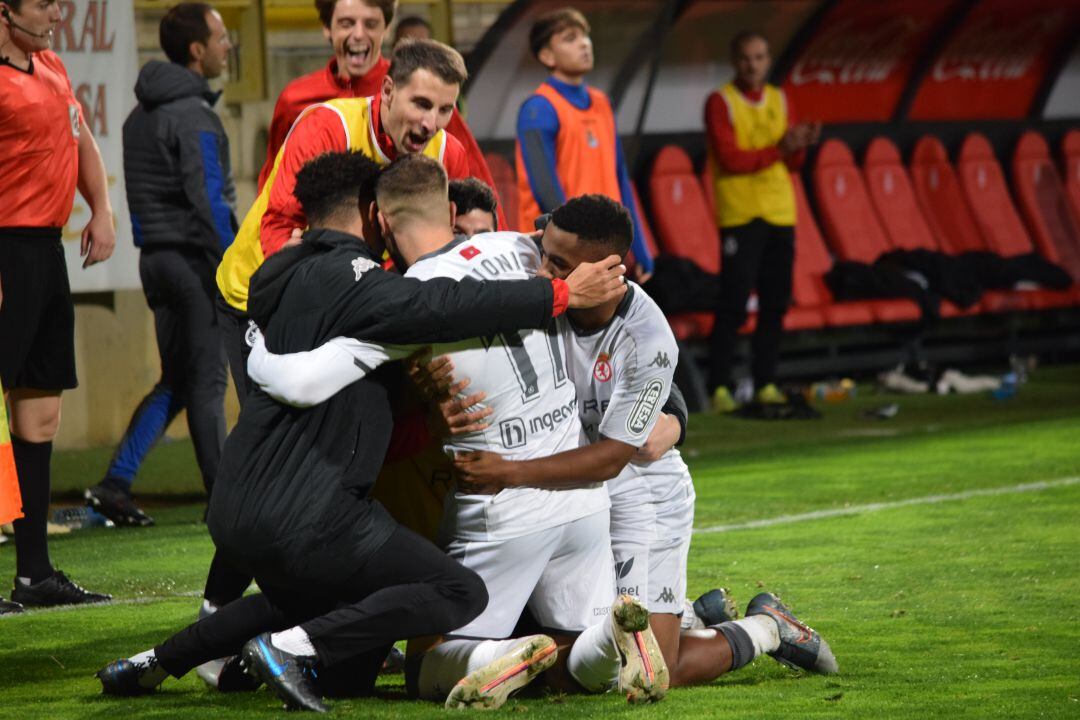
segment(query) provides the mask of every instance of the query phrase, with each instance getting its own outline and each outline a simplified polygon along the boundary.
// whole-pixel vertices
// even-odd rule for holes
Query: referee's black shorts
[[[63,390],[77,387],[74,338],[74,310],[59,228],[0,228],[0,362],[0,377],[5,391],[15,388],[46,390]]]

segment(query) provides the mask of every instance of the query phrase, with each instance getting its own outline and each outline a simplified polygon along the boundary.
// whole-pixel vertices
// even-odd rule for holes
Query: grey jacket
[[[235,214],[236,199],[229,154],[229,143],[220,119],[212,108],[221,93],[212,93],[206,79],[179,65],[155,60],[146,64],[140,72],[135,89],[139,104],[131,113],[123,125],[123,142],[125,183],[135,242],[140,247],[182,246],[201,249],[215,262],[233,241],[238,226]]]

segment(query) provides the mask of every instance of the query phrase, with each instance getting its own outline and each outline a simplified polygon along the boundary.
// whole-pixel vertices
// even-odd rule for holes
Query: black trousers
[[[709,368],[709,393],[721,386],[731,386],[732,362],[739,329],[747,320],[746,304],[751,292],[756,289],[758,297],[757,325],[752,340],[752,371],[755,387],[760,388],[775,381],[783,322],[791,297],[794,256],[794,227],[772,225],[758,218],[747,224],[722,229],[721,291],[716,309],[714,329],[710,341]]]
[[[186,408],[189,429],[204,485],[209,494],[216,476],[225,436],[224,397],[226,385],[225,358],[221,332],[213,299],[216,294],[213,265],[202,251],[179,248],[148,248],[141,251],[139,271],[147,301],[153,313],[161,366],[161,379],[151,395],[166,387]]]
[[[487,589],[478,575],[452,559],[427,540],[400,525],[365,565],[331,586],[315,588],[299,580],[289,586],[280,582],[261,584],[262,593],[247,596],[221,607],[218,611],[184,629],[154,649],[162,668],[178,678],[203,662],[238,653],[244,642],[261,633],[282,630],[299,624],[307,633],[317,651],[319,677],[329,668],[348,668],[350,682],[365,688],[373,679],[391,644],[397,640],[428,635],[445,634],[470,622],[487,607]],[[348,549],[328,546],[322,551],[332,556],[349,557]],[[361,677],[356,672],[370,673]]]
[[[228,363],[241,408],[243,407],[249,388],[246,366],[251,347],[248,341],[248,334],[253,325],[248,315],[228,304],[215,286],[214,298],[220,319]]]

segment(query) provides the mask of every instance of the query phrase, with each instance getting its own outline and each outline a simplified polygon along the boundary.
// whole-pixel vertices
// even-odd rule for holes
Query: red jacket
[[[363,77],[345,81],[338,76],[336,58],[330,60],[326,67],[291,81],[282,92],[277,101],[270,127],[266,159],[258,179],[258,191],[262,189],[279,150],[294,122],[305,107],[335,98],[379,96],[390,62],[381,56],[375,66]],[[482,180],[495,190],[495,184],[481,150],[459,113],[455,110],[446,129],[448,134],[457,139],[465,151],[468,167],[467,175]],[[500,201],[497,211],[500,230],[508,227]]]
[[[726,172],[740,174],[757,172],[782,159],[791,171],[798,171],[803,165],[806,155],[805,149],[783,158],[777,146],[756,150],[744,150],[737,147],[734,130],[725,101],[719,92],[714,92],[707,98],[706,109],[706,128],[707,138],[716,155],[717,161]],[[739,91],[754,103],[761,100],[762,91],[746,91],[740,87]],[[787,102],[788,120],[788,128],[793,127],[797,123],[791,102]]]
[[[294,228],[304,228],[307,223],[301,205],[293,193],[298,171],[310,160],[326,152],[345,152],[348,148],[348,141],[341,119],[337,113],[326,108],[316,108],[310,112],[292,129],[279,167],[269,191],[268,204],[261,220],[259,237],[264,257],[268,257],[279,250],[290,237]],[[455,179],[469,177],[469,165],[464,147],[448,132],[442,161],[449,177]],[[385,157],[392,161],[398,156],[392,140],[382,129],[380,119],[381,96],[377,95],[372,100],[371,115],[379,148]]]

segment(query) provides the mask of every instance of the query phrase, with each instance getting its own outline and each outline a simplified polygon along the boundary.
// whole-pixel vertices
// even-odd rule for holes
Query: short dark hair
[[[435,207],[429,203],[419,202],[424,199],[446,198],[446,212],[449,213],[448,184],[446,171],[440,163],[421,154],[402,154],[380,173],[376,182],[375,192],[378,205],[381,212],[388,216],[424,216]]]
[[[733,59],[741,50],[743,45],[753,39],[759,39],[768,44],[767,38],[759,32],[751,30],[742,30],[735,35],[730,42],[730,52]]]
[[[159,24],[159,40],[161,47],[170,61],[177,64],[187,66],[193,59],[190,54],[190,45],[194,42],[205,44],[209,43],[211,32],[206,16],[213,11],[212,5],[200,2],[186,2],[174,6],[167,11]]]
[[[468,77],[465,63],[461,55],[454,49],[438,41],[430,39],[403,40],[393,51],[388,74],[396,85],[406,85],[416,70],[425,69],[432,73],[445,83],[462,85]]]
[[[360,151],[325,153],[306,163],[297,174],[293,193],[300,203],[310,226],[316,227],[337,215],[350,211],[361,212],[361,207],[369,204],[374,198],[374,185],[380,169],[377,164]]]
[[[314,4],[320,20],[324,27],[329,28],[332,22],[333,14],[336,5],[339,0],[315,0]],[[366,6],[377,8],[381,10],[387,27],[392,21],[396,8],[397,0],[362,0]],[[378,51],[378,47],[373,50]]]
[[[22,0],[3,0],[4,4],[8,5],[13,11],[17,12],[21,12],[21,6]]]
[[[449,200],[455,203],[458,215],[465,214],[474,210],[480,210],[496,217],[497,200],[492,188],[482,181],[473,177],[453,180],[449,184]]]
[[[399,39],[402,32],[408,29],[416,27],[425,27],[429,32],[433,32],[432,25],[424,18],[417,16],[406,16],[399,21],[395,29],[395,39]]]
[[[572,7],[565,7],[544,13],[535,20],[529,32],[529,46],[534,57],[538,58],[540,52],[550,41],[555,35],[570,27],[577,27],[587,34],[591,32],[589,23],[580,11]]]
[[[600,194],[587,194],[573,198],[554,210],[551,216],[551,222],[561,230],[575,235],[584,243],[610,249],[612,253],[624,257],[629,250],[633,236],[633,224],[629,211],[620,203]]]

